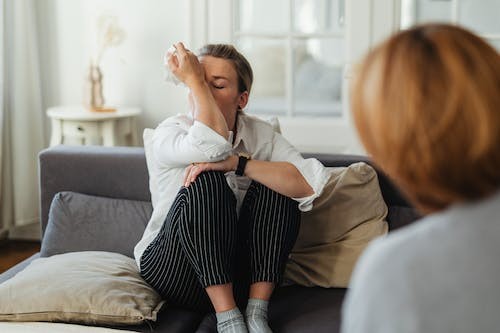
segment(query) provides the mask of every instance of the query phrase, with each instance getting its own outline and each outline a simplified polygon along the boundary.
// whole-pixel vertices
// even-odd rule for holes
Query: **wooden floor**
[[[4,272],[13,266],[34,254],[40,251],[40,241],[32,241],[10,240],[0,240],[0,273]]]

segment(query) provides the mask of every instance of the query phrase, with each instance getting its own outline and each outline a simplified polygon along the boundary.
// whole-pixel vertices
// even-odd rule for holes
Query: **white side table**
[[[136,118],[141,112],[141,108],[129,107],[121,107],[112,112],[96,112],[90,111],[81,106],[59,106],[48,108],[47,114],[51,119],[52,129],[50,146],[61,144],[102,145],[106,146],[129,145],[134,146],[138,144]]]

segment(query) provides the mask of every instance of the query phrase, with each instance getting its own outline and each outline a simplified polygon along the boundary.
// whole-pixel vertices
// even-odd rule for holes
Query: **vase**
[[[104,104],[104,99],[102,89],[102,73],[99,66],[90,65],[86,78],[85,90],[84,99],[84,105],[91,110],[98,110],[103,108]]]

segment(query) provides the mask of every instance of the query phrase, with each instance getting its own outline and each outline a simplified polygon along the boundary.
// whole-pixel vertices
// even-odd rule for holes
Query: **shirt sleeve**
[[[298,150],[293,146],[279,133],[274,133],[273,144],[273,149],[270,160],[275,161],[288,162],[294,165],[302,175],[308,184],[310,185],[314,192],[312,195],[301,198],[291,198],[299,202],[299,209],[302,211],[308,211],[312,209],[314,199],[318,197],[322,193],[323,189],[329,178],[330,174],[320,161],[314,158],[304,159]]]
[[[183,123],[181,118],[177,117],[172,117],[165,121],[156,128],[153,138],[153,147],[155,157],[160,164],[171,166],[185,166],[193,162],[215,162],[224,160],[232,154],[232,131],[228,140],[203,123],[195,120],[192,126],[190,127]]]

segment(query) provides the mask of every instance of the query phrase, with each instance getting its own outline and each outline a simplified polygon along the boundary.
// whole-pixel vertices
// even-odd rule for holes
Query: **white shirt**
[[[277,133],[269,123],[241,112],[237,118],[237,132],[233,145],[233,132],[230,131],[228,140],[203,123],[192,119],[188,114],[182,114],[165,119],[155,130],[153,137],[153,156],[152,160],[158,173],[158,202],[155,206],[150,220],[141,239],[134,249],[134,255],[139,268],[141,255],[158,233],[178,192],[183,185],[184,173],[186,167],[193,162],[215,162],[227,159],[230,155],[242,152],[247,153],[255,160],[288,162],[294,165],[314,191],[311,196],[300,198],[291,198],[298,202],[300,211],[307,211],[312,208],[313,200],[320,195],[329,177],[329,173],[319,161],[313,158],[305,159],[300,154],[281,134]],[[234,193],[237,201],[238,212],[251,181],[248,177],[235,175],[234,170],[225,174],[228,184]]]

